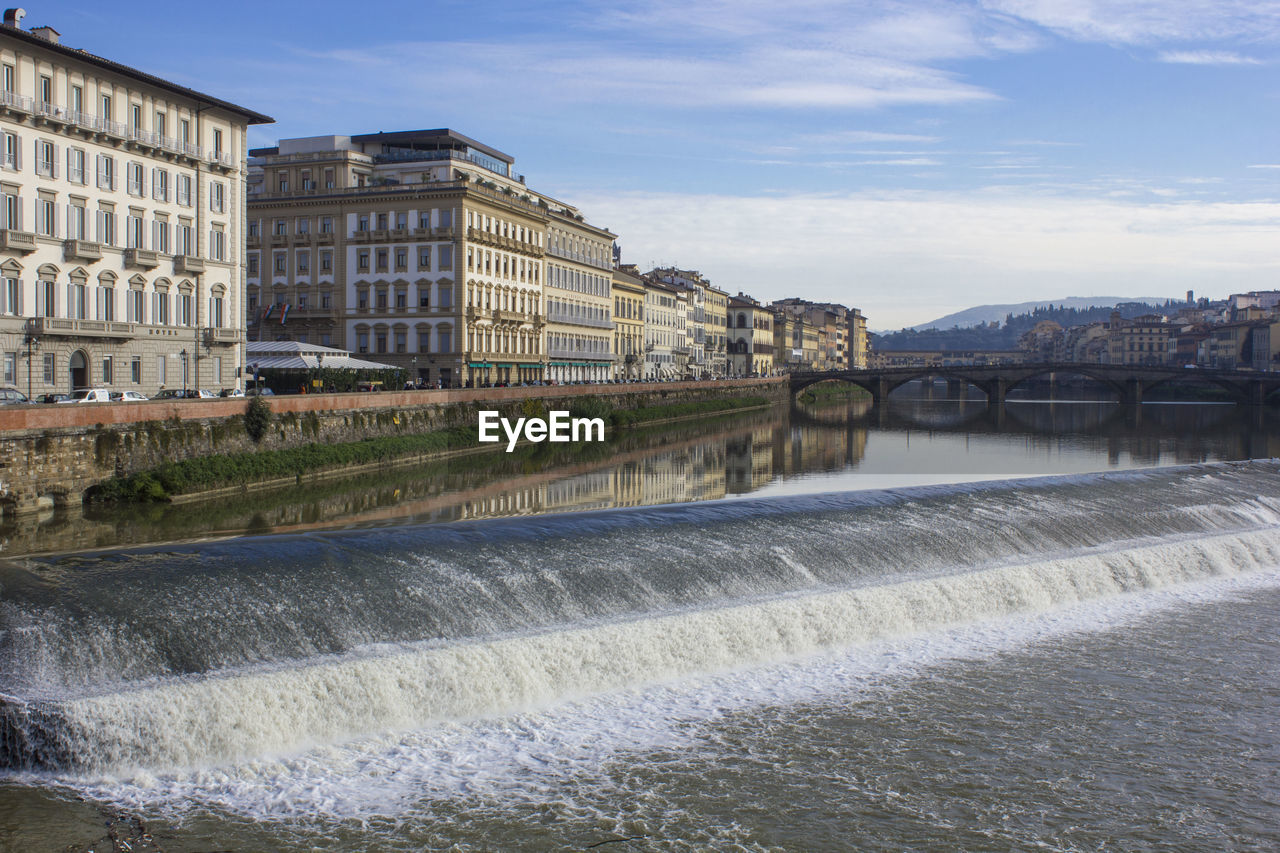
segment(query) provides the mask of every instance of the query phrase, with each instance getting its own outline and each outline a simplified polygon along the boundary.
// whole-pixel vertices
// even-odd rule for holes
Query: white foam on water
[[[869,590],[846,591],[511,640],[478,648],[425,650],[380,660],[319,665],[316,672],[260,674],[246,677],[292,680],[293,691],[277,681],[257,686],[277,692],[262,696],[241,677],[230,679],[245,710],[224,721],[212,715],[207,722],[255,731],[250,742],[263,743],[263,730],[299,724],[296,705],[307,698],[346,709],[354,693],[342,685],[363,665],[393,669],[357,680],[372,691],[359,700],[370,707],[388,698],[375,690],[390,690],[400,703],[425,702],[402,714],[403,732],[304,749],[292,755],[207,763],[198,769],[128,771],[95,777],[54,777],[86,796],[138,810],[176,814],[206,808],[257,819],[345,819],[423,811],[433,801],[538,802],[548,789],[572,780],[604,783],[603,765],[638,751],[696,749],[704,726],[722,715],[759,705],[838,700],[889,687],[942,661],[973,658],[1071,633],[1103,630],[1167,609],[1280,586],[1280,531],[1267,530],[1055,560]],[[133,701],[143,731],[184,714],[156,715],[153,706]],[[463,669],[419,668],[436,652],[447,653]],[[173,686],[224,706],[203,684]],[[450,691],[452,704],[431,701]],[[161,706],[177,697],[151,695]],[[185,722],[190,740],[204,739]]]

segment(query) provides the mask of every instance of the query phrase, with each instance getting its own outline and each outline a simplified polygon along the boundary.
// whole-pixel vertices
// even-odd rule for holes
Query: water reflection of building
[[[729,493],[740,494],[757,490],[772,480],[774,456],[773,428],[766,427],[752,431],[747,435],[729,440],[726,444],[726,488]]]

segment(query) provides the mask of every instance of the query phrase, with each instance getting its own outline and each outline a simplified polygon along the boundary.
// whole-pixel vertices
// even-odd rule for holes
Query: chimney
[[[18,28],[22,19],[27,12],[21,8],[10,8],[5,11],[4,16],[4,25],[9,27]]]
[[[49,42],[55,44],[60,44],[60,33],[52,27],[46,26],[31,29],[32,34]]]

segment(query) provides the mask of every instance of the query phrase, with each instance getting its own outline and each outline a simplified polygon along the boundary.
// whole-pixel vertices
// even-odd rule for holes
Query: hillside
[[[1084,307],[1068,307],[1047,303],[1018,314],[1011,313],[970,327],[945,329],[931,328],[921,330],[917,328],[882,334],[876,338],[874,348],[883,351],[920,350],[1015,350],[1021,335],[1042,321],[1054,321],[1064,328],[1109,320],[1112,311],[1119,311],[1123,317],[1130,318],[1149,313],[1163,313],[1182,307],[1185,303],[1172,300],[1152,300]],[[999,306],[981,306],[986,309]]]
[[[1148,297],[1129,298],[1119,297],[1096,296],[1092,297],[1069,297],[1058,300],[1050,300],[1012,304],[998,304],[975,306],[910,328],[916,330],[965,328],[998,321],[1003,322],[1007,316],[1029,314],[1036,309],[1052,306],[1081,309],[1102,306],[1108,307],[1123,303],[1163,304],[1166,298]]]

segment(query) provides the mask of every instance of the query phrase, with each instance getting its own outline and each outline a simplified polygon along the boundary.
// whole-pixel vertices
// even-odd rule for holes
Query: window
[[[307,217],[300,217],[296,223],[296,233],[302,235],[309,234],[310,230],[310,219]]]
[[[452,306],[452,288],[448,285],[441,285],[438,289],[438,308],[441,310],[449,310]]]
[[[56,385],[56,355],[53,353],[44,353],[43,358],[43,380],[46,385]]]
[[[402,310],[407,308],[407,291],[403,290],[397,290],[395,296],[395,308]]]
[[[367,310],[369,306],[369,295],[367,290],[362,289],[357,292],[357,305],[360,310]]]
[[[180,221],[176,227],[177,237],[177,244],[176,249],[178,255],[193,256],[196,254],[196,248],[194,242],[194,231],[189,219],[185,221]]]
[[[287,222],[283,219],[278,219],[274,221],[273,228],[273,234],[276,236],[283,236],[287,235]]]
[[[422,229],[426,229],[430,228],[431,211],[427,210],[419,212],[418,228]]]
[[[209,322],[212,327],[224,327],[224,300],[222,296],[218,295],[214,295],[210,300]]]
[[[453,349],[451,341],[451,327],[444,326],[437,329],[438,352],[447,353]]]
[[[225,200],[225,185],[221,182],[211,182],[210,189],[210,210],[216,213],[220,213],[224,212]]]
[[[98,288],[98,318],[102,320],[110,322],[115,320],[114,303],[115,305],[114,288],[106,286]]]
[[[179,120],[179,139],[182,143],[186,144],[190,142],[190,120],[185,118]]]
[[[36,200],[36,211],[37,215],[36,230],[38,234],[52,237],[56,235],[56,212],[54,200],[41,198]]]
[[[226,237],[225,232],[221,226],[215,226],[210,235],[210,256],[212,260],[222,261],[226,260]]]
[[[153,234],[152,249],[165,254],[171,254],[170,235],[170,228],[167,220],[157,219],[153,223]]]
[[[144,194],[144,172],[142,164],[134,162],[130,162],[126,164],[126,190],[130,195],[141,196]]]
[[[395,353],[403,353],[407,352],[407,332],[398,331],[394,333],[395,349]]]
[[[69,107],[76,114],[77,120],[83,111],[84,106],[83,99],[83,87],[79,85],[72,85],[70,88],[70,102]]]
[[[102,384],[109,385],[113,383],[113,360],[111,355],[104,355],[102,362]]]
[[[16,316],[22,316],[21,292],[19,279],[6,277],[3,281],[3,288],[0,292],[0,313]]]
[[[142,380],[141,375],[141,356],[133,356],[131,360],[130,369],[130,379],[133,384],[140,384]]]
[[[12,385],[16,383],[17,363],[17,352],[5,352],[3,360],[3,381],[7,384]]]
[[[333,218],[330,216],[325,216],[320,218],[320,233],[325,234],[333,234]]]
[[[154,199],[167,202],[169,197],[168,184],[168,175],[167,171],[156,166],[152,171],[152,195]]]
[[[152,323],[156,325],[170,325],[170,298],[168,292],[157,292],[153,294],[153,310]]]
[[[111,95],[103,94],[100,100],[100,117],[106,120],[112,120],[113,116],[113,105]]]
[[[369,230],[369,219],[368,215],[360,215],[357,220],[357,231],[365,232]]]
[[[309,298],[305,291],[299,291],[297,295],[297,306],[299,310],[307,310]]]
[[[51,317],[56,316],[56,290],[54,281],[37,281],[36,300],[37,298],[36,316]]]
[[[0,220],[0,227],[15,230],[21,230],[22,224],[22,218],[21,197],[15,194],[3,193],[0,197]]]
[[[385,213],[381,213],[377,215],[377,226],[378,230],[387,230],[388,226],[388,215]]]
[[[67,215],[67,235],[68,239],[81,240],[87,239],[86,228],[86,212],[82,202],[74,202],[68,206]]]
[[[2,165],[6,168],[16,170],[20,169],[20,139],[16,134],[7,132],[4,135],[3,160]]]
[[[430,351],[429,346],[429,341],[430,335],[429,331],[423,330],[418,332],[418,353],[426,353]]]
[[[369,336],[367,332],[357,332],[357,349],[359,353],[368,353],[369,349]]]
[[[137,323],[141,323],[145,322],[145,315],[144,311],[145,299],[145,295],[142,290],[132,289],[127,292],[126,299],[126,318],[128,322]]]
[[[5,64],[3,67],[3,92],[11,94],[15,92],[15,85],[16,81],[15,74],[15,69],[13,65]]]
[[[166,126],[166,115],[160,111],[155,114],[155,119],[153,129],[156,134],[163,138],[165,136]]]
[[[332,168],[326,168],[324,171],[325,188],[330,189],[334,188],[336,184],[335,179],[335,170]]]
[[[278,173],[278,191],[282,193],[289,191],[288,172],[282,171]]]
[[[97,241],[106,245],[115,245],[115,213],[107,209],[99,209],[97,212],[97,226],[96,237]]]
[[[67,148],[67,179],[72,182],[83,185],[86,183],[85,168],[85,151],[77,148]]]
[[[213,129],[213,150],[215,156],[220,156],[223,152],[223,134],[221,129]]]
[[[286,273],[287,269],[287,261],[285,253],[281,252],[278,252],[273,255],[273,270],[275,274],[282,275]]]
[[[388,352],[387,346],[388,346],[387,336],[385,331],[379,331],[376,335],[376,353],[384,354]]]
[[[303,251],[298,253],[296,259],[296,270],[299,275],[308,275],[310,271],[310,252]]]
[[[396,229],[407,229],[407,212],[396,212]]]
[[[419,288],[419,308],[424,309],[428,309],[430,306],[430,293],[429,286],[424,286]]]
[[[167,383],[167,364],[165,355],[161,355],[157,357],[157,380],[160,388],[164,388]]]
[[[450,245],[443,245],[439,247],[438,256],[439,270],[446,271],[452,270],[453,266],[452,255],[453,247]]]
[[[53,143],[45,140],[37,140],[35,144],[36,158],[35,170],[37,175],[48,177],[57,177],[55,158],[55,147]]]
[[[192,180],[190,175],[180,174],[177,179],[177,187],[176,200],[179,205],[189,207],[193,204],[191,200]]]
[[[330,309],[332,306],[332,295],[328,292],[323,292],[321,295],[321,307],[325,309]]]
[[[131,214],[126,217],[126,248],[144,248],[143,239],[143,222],[141,217],[136,215]]]
[[[141,129],[142,123],[142,109],[140,105],[132,104],[130,107],[130,129],[135,132]]]
[[[387,307],[387,292],[384,290],[378,290],[376,294],[376,306],[378,310],[385,311]]]
[[[114,189],[114,162],[112,156],[99,154],[97,157],[97,184],[98,188],[111,190]]]
[[[260,236],[260,221],[255,219],[248,222],[247,235],[248,237],[255,238]]]
[[[255,277],[259,275],[259,259],[257,254],[250,254],[247,260],[248,276]]]
[[[47,106],[53,104],[53,82],[51,77],[42,74],[39,79],[39,97],[41,105]]]
[[[332,261],[333,253],[330,251],[324,251],[320,253],[320,268],[321,272],[332,272]]]
[[[67,286],[68,299],[67,306],[68,319],[87,319],[87,286],[80,283],[74,283]]]
[[[395,266],[397,271],[407,271],[407,249],[403,248],[397,248],[395,251]]]
[[[388,269],[388,257],[389,253],[387,249],[383,248],[376,251],[376,271],[381,272],[386,272]]]
[[[360,272],[368,272],[369,268],[369,256],[370,254],[368,250],[359,250],[357,253],[357,270]]]

